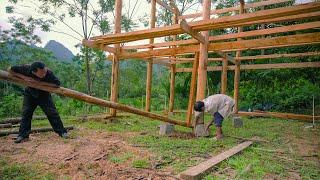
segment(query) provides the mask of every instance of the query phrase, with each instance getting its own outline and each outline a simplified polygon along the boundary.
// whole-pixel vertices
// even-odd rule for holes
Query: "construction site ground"
[[[123,117],[105,120],[101,119],[81,121],[75,118],[63,118],[64,125],[74,125],[75,129],[69,132],[71,138],[66,140],[51,132],[32,134],[27,142],[20,144],[14,144],[12,139],[14,135],[0,137],[0,179],[109,179],[177,179],[179,173],[242,142],[245,138],[259,140],[239,154],[235,155],[219,164],[213,171],[203,178],[208,179],[236,179],[320,179],[320,129],[319,124],[312,128],[306,128],[310,123],[293,120],[286,120],[266,118],[243,118],[244,126],[240,128],[233,128],[231,120],[224,120],[223,127],[225,138],[221,141],[213,141],[214,127],[211,128],[211,136],[207,138],[194,138],[191,129],[175,126],[175,133],[169,136],[158,136],[160,122],[134,115],[127,115]],[[34,120],[32,127],[49,127],[48,119]],[[178,114],[173,118],[180,119],[185,119],[184,115]],[[206,121],[212,119],[208,115]]]

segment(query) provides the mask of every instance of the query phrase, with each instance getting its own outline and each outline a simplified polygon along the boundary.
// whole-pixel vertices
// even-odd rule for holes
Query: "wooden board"
[[[254,142],[251,141],[246,141],[242,143],[218,155],[204,162],[203,162],[196,166],[190,168],[180,174],[180,178],[186,180],[194,180],[201,179],[201,177],[210,171],[213,167],[221,162],[226,159],[238,153],[248,147]]]

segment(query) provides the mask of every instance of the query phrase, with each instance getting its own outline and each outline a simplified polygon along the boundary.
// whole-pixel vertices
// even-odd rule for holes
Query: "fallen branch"
[[[53,131],[53,129],[51,128],[34,128],[36,129],[32,129],[30,133],[34,133],[43,132]],[[18,130],[15,130],[11,131],[0,131],[0,136],[6,136],[12,134],[18,134],[19,132]],[[73,126],[68,126],[64,128],[67,130],[73,130]]]
[[[13,118],[7,118],[0,121],[1,124],[8,124],[6,123],[16,124],[21,122],[22,117],[15,117]],[[35,116],[31,119],[34,120],[40,120],[45,119],[48,117],[44,116]]]

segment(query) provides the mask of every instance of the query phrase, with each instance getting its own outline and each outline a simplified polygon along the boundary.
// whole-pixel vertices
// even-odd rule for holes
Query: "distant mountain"
[[[52,52],[53,52],[54,56],[58,59],[62,61],[64,61],[71,62],[73,57],[74,57],[73,53],[70,50],[60,43],[56,41],[52,40],[51,40],[46,44],[47,45],[43,48],[48,50]]]

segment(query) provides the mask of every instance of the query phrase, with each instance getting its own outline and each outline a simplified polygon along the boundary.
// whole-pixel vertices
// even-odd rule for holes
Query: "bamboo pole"
[[[111,101],[114,102],[118,102],[118,95],[119,77],[119,61],[118,54],[120,51],[120,44],[115,44],[116,52],[114,55],[113,61],[112,64],[112,68],[111,87]],[[115,5],[115,34],[120,33],[121,33],[121,24],[122,4],[122,0],[116,0]],[[110,113],[112,116],[116,116],[116,109],[110,109]]]
[[[200,43],[199,58],[199,62],[197,82],[197,91],[196,100],[202,100],[205,98],[205,94],[207,79],[207,68],[208,48],[208,43],[209,31],[204,31],[206,32],[202,32],[202,34],[205,40],[205,43]],[[203,3],[203,12],[202,17],[203,15],[203,20],[209,20],[210,18],[211,1],[209,0],[204,0]]]
[[[236,65],[234,76],[234,102],[235,100],[234,113],[237,114],[239,110],[238,104],[239,106],[239,92],[240,74],[240,66],[241,62],[238,58],[241,56],[241,51],[237,50],[239,51],[236,51],[236,62],[235,67]],[[240,0],[240,8],[239,13],[240,15],[244,13],[244,0]],[[241,33],[243,31],[242,27],[238,27],[238,33]],[[240,41],[241,39],[242,38],[238,38],[237,41]]]
[[[221,94],[226,94],[227,88],[227,77],[228,65],[228,61],[225,53],[222,63],[223,63],[222,65],[221,80]]]
[[[8,123],[4,124],[0,124],[0,128],[11,128],[13,125],[11,123]]]
[[[195,100],[195,95],[197,83],[197,71],[199,63],[199,54],[198,51],[195,55],[195,57],[193,65],[191,81],[190,86],[189,97],[188,108],[186,121],[188,126],[191,124],[192,117],[193,107]]]
[[[13,118],[7,118],[0,121],[1,124],[4,124],[2,123],[7,124],[5,123],[17,124],[21,122],[22,117],[15,117]],[[48,117],[44,116],[33,116],[34,117],[31,119],[36,120],[46,119]]]
[[[175,90],[174,92],[175,82],[176,66],[175,64],[172,64],[170,68],[171,77],[170,78],[170,90],[169,105],[169,112],[173,112],[174,106],[174,96]]]
[[[147,63],[147,72],[146,89],[146,101],[145,110],[148,112],[150,112],[151,102],[151,95],[152,89],[151,91],[152,86],[152,82],[153,66],[153,58],[150,58]],[[151,12],[150,17],[151,15],[150,24],[150,28],[155,28],[156,14],[156,0],[151,0]],[[154,42],[154,38],[150,38],[148,43],[152,45]],[[149,50],[151,50],[154,48],[150,47]]]
[[[176,68],[176,64],[171,64],[170,69],[171,74],[170,81],[170,88],[169,105],[169,113],[172,113],[174,108],[174,102],[175,90],[174,86],[175,87]],[[172,20],[173,24],[177,24],[178,23],[177,14],[178,13],[174,13],[173,18],[172,16]],[[173,37],[172,35],[173,41],[176,41],[177,37],[175,34]],[[171,58],[176,59],[175,53]],[[175,47],[177,46],[172,46]]]
[[[29,77],[22,76],[24,78],[20,78],[12,74],[5,71],[0,71],[0,79],[24,86],[27,86],[53,93],[76,99],[100,106],[105,107],[107,107],[139,115],[153,119],[154,119],[178,125],[188,127],[185,122],[179,121],[174,120],[164,116],[159,115],[154,113],[148,112],[135,108],[117,103],[97,98],[80,92],[65,88],[61,87],[54,87],[51,85],[47,83],[37,81]]]
[[[53,129],[51,128],[34,128],[36,129],[32,129],[31,132],[32,133],[44,132],[53,131]],[[19,130],[12,130],[8,131],[0,131],[0,136],[6,136],[12,134],[18,134],[19,132]],[[73,126],[66,126],[65,129],[68,130],[72,130],[74,129]]]
[[[291,113],[287,113],[271,112],[244,112],[240,111],[239,113],[238,111],[238,115],[242,116],[257,117],[263,117],[267,118],[272,117],[282,119],[291,119],[305,121],[309,122],[313,122],[313,116],[309,115],[295,114]],[[315,120],[320,121],[320,116],[314,116],[315,118]]]

